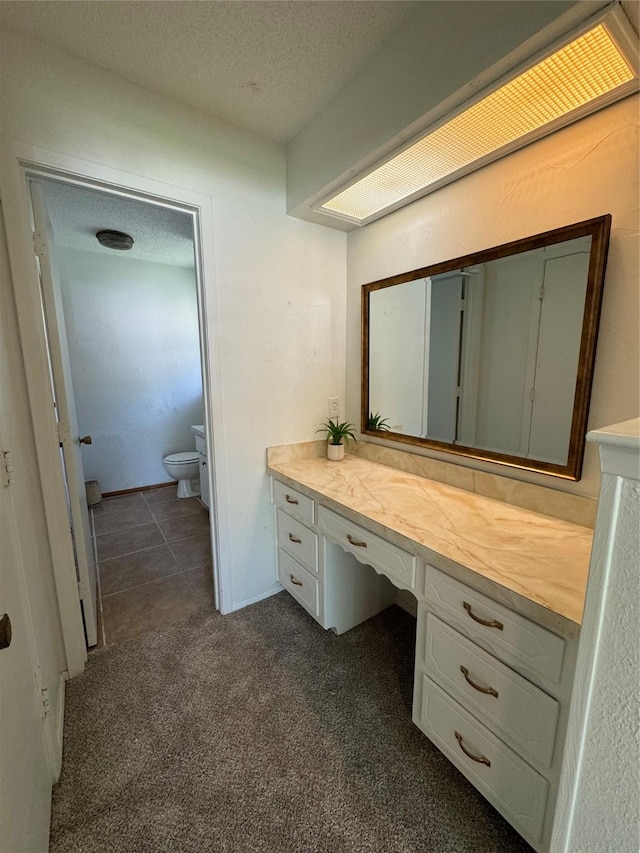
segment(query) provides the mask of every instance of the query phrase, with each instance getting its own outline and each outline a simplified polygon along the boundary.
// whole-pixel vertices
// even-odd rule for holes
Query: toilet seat
[[[191,451],[180,452],[169,455],[165,457],[164,461],[171,464],[178,465],[185,465],[199,462],[199,457],[197,452]]]

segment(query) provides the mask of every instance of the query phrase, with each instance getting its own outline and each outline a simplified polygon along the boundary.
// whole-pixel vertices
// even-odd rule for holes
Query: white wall
[[[4,33],[0,41],[1,110],[4,145],[11,139],[126,172],[211,195],[213,202],[213,232],[202,235],[209,248],[215,243],[215,269],[206,270],[210,298],[215,281],[218,329],[211,318],[210,335],[219,340],[219,370],[222,395],[218,412],[226,457],[223,490],[218,496],[221,534],[228,543],[225,569],[230,572],[234,606],[271,589],[275,580],[272,517],[265,467],[265,446],[308,439],[326,415],[328,396],[344,397],[345,235],[285,216],[284,152],[281,146],[266,142],[25,37]]]
[[[161,463],[166,454],[195,449],[195,440],[190,426],[204,422],[195,270],[130,258],[121,254],[107,255],[59,247],[55,248],[62,295],[79,429],[82,435],[91,435],[94,443],[81,447],[86,479],[99,479],[104,493],[172,481]]]
[[[638,535],[640,524],[640,420],[633,420],[591,433],[590,438],[600,445],[603,475],[579,652],[552,847],[557,853],[637,853],[640,842],[640,691],[640,633],[638,629],[640,614],[640,547]]]
[[[586,723],[585,745],[577,788],[574,820],[568,849],[582,853],[599,853],[603,850],[614,850],[618,853],[636,853],[640,840],[640,809],[638,804],[640,745],[638,733],[640,666],[640,644],[638,640],[638,603],[640,599],[640,585],[638,579],[638,538],[640,491],[637,480],[626,480],[620,489],[620,508],[611,563],[612,568],[607,591],[607,605],[594,675],[593,696]]]
[[[348,235],[347,389],[350,419],[358,418],[360,395],[360,286],[368,282],[474,252],[551,229],[610,213],[613,219],[588,428],[593,429],[639,416],[640,402],[638,319],[640,310],[638,232],[638,97],[633,96],[523,149],[408,206]],[[600,478],[596,449],[588,445],[582,479],[577,483],[441,454],[424,454],[574,493],[597,497]]]
[[[397,287],[380,289],[371,293],[369,317],[370,365],[369,381],[371,414],[379,414],[388,421],[387,426],[395,431],[416,435],[421,434],[424,390],[424,367],[425,363],[424,342],[426,295],[426,285],[423,278]]]

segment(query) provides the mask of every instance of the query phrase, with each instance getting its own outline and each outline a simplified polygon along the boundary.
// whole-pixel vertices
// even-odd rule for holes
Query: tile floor
[[[197,609],[214,606],[209,519],[209,513],[197,498],[177,499],[175,485],[104,499],[101,505],[92,510],[98,573],[98,648],[138,636],[165,624],[170,624],[186,618]]]

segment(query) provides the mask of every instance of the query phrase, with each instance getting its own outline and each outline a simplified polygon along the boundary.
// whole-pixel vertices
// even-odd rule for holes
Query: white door
[[[2,544],[0,582],[0,629],[0,850],[24,853],[44,853],[48,846],[48,840],[52,778],[48,760],[43,723],[43,704],[36,679],[32,648],[28,638],[28,610],[25,591],[21,578],[20,554],[7,474],[4,465],[4,451],[0,435],[0,463],[3,467],[3,481],[0,485],[0,540]],[[9,620],[11,627],[11,637],[9,642]]]
[[[444,274],[431,277],[431,292],[428,383],[427,390],[427,438],[447,442],[455,442],[457,435],[458,397],[462,313],[462,275]]]
[[[41,286],[54,394],[57,409],[58,429],[66,481],[70,521],[74,544],[80,598],[83,612],[87,644],[91,646],[97,644],[96,591],[96,570],[85,491],[84,478],[66,335],[59,281],[51,248],[53,244],[52,231],[45,204],[41,186],[32,180],[30,186],[35,228],[34,239],[35,249],[39,264]]]
[[[493,452],[527,455],[532,402],[531,398],[539,319],[539,293],[543,272],[541,257],[536,250],[492,261],[484,264],[484,276],[481,332],[477,349],[478,377],[477,408],[475,427],[476,446]]]
[[[545,263],[544,282],[534,386],[535,395],[532,413],[528,455],[532,458],[563,465],[567,463],[573,414],[583,318],[590,254],[588,245],[586,251],[548,259]]]

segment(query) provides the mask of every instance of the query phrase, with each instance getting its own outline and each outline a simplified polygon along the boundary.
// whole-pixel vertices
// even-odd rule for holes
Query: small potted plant
[[[341,461],[344,457],[344,440],[351,440],[356,441],[354,425],[348,422],[340,422],[336,419],[335,421],[328,419],[317,432],[325,432],[327,441],[327,458],[333,461]]]
[[[384,418],[378,413],[370,413],[367,424],[367,426],[369,429],[381,431],[389,431],[388,418]]]

